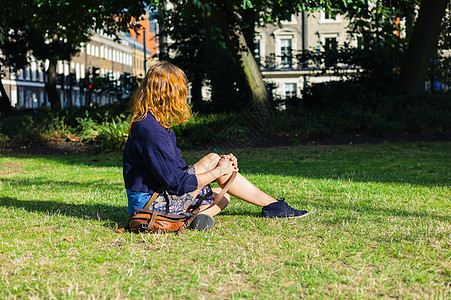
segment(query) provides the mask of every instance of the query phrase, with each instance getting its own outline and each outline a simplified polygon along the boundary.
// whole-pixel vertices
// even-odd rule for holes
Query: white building
[[[335,15],[329,12],[308,13],[304,12],[297,15],[293,15],[290,20],[282,21],[280,26],[268,24],[264,27],[256,28],[255,42],[256,46],[255,57],[260,66],[264,80],[275,84],[276,88],[276,94],[282,98],[295,97],[300,97],[302,88],[309,83],[314,83],[341,79],[332,72],[324,72],[324,66],[301,62],[297,60],[295,54],[303,50],[314,50],[323,51],[328,48],[338,47],[348,43],[352,46],[357,46],[357,39],[347,33],[347,27],[350,22],[340,15]],[[355,72],[355,70],[346,70],[343,72]]]
[[[94,34],[89,42],[83,45],[80,52],[69,61],[58,61],[56,70],[58,74],[57,89],[60,96],[61,106],[81,106],[93,104],[104,104],[111,103],[117,100],[114,96],[103,93],[98,93],[87,86],[85,78],[95,73],[100,76],[108,76],[113,79],[119,79],[122,74],[127,73],[142,77],[144,73],[144,56],[143,45],[134,38],[128,34],[120,34],[121,42],[116,42],[112,36],[99,32]],[[24,69],[14,72],[3,70],[6,75],[1,79],[13,107],[27,108],[50,107],[45,91],[46,71],[49,61],[44,62],[34,60]]]

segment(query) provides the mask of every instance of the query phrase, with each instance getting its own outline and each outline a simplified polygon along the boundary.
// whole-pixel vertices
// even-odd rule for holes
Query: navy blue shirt
[[[123,175],[126,189],[136,192],[148,193],[153,194],[154,191],[160,192],[164,190],[171,194],[181,195],[196,190],[198,185],[197,179],[195,174],[190,174],[186,171],[188,167],[185,162],[180,156],[180,150],[176,146],[176,138],[171,129],[165,128],[158,123],[152,114],[148,113],[144,120],[133,123],[130,133],[123,152]]]

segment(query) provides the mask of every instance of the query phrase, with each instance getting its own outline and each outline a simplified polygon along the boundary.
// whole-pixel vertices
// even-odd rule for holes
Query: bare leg
[[[211,153],[205,156],[196,163],[193,165],[197,174],[202,173],[209,171],[213,169],[217,166],[220,156],[215,153]],[[200,191],[200,189],[193,191],[193,198],[197,197],[197,196]]]
[[[204,205],[200,206],[200,210],[202,214],[206,214],[212,217],[218,214],[229,204],[230,200],[230,196],[226,193],[223,197],[219,202],[218,204],[208,209],[206,208],[210,205]],[[213,192],[217,195],[221,192],[221,188],[212,188]]]
[[[229,194],[247,202],[259,206],[264,206],[268,205],[277,201],[277,200],[260,190],[243,176],[238,173],[233,183],[228,190],[228,194]],[[226,175],[221,177],[216,180],[218,184],[222,187],[224,186],[231,175]]]
[[[197,173],[202,173],[207,172],[215,168],[220,160],[220,156],[215,153],[211,153],[201,158],[198,162],[193,165]],[[225,194],[218,204],[208,209],[206,208],[210,205],[204,205],[200,206],[200,211],[204,214],[208,215],[212,217],[216,215],[220,212],[229,204],[230,200],[230,195]],[[220,193],[221,189],[213,188],[212,190],[216,195]],[[200,190],[196,190],[193,194],[195,198]]]
[[[211,153],[205,156],[196,163],[193,165],[195,169],[197,174],[208,172],[216,167],[220,159],[219,155],[215,153]]]
[[[245,178],[245,177],[238,173],[237,176],[228,191],[228,195],[229,194],[252,204],[260,206],[264,206],[268,205],[277,201],[277,200],[263,192]],[[217,166],[220,156],[214,153],[210,153],[197,162],[194,166],[197,173],[201,173],[206,172],[213,169]],[[217,183],[222,187],[224,186],[231,175],[227,175],[216,179]],[[214,212],[206,211],[209,214]],[[218,212],[212,215],[220,213]],[[215,207],[211,209],[212,211]]]

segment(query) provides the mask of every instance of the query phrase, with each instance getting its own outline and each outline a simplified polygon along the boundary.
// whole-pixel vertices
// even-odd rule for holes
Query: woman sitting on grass
[[[193,165],[188,166],[180,156],[180,151],[176,146],[176,138],[170,127],[185,122],[190,118],[191,111],[187,101],[187,79],[183,71],[177,67],[165,61],[161,61],[151,67],[139,87],[132,96],[130,133],[123,152],[123,173],[128,200],[128,213],[132,215],[138,212],[134,208],[143,208],[155,191],[160,193],[149,209],[156,211],[178,214],[200,208],[201,212],[192,223],[190,227],[202,230],[213,227],[215,223],[212,217],[216,215],[228,205],[230,200],[230,195],[255,205],[263,206],[262,216],[270,218],[279,217],[302,217],[307,211],[294,209],[282,200],[277,200],[260,190],[239,173],[227,193],[218,204],[210,208],[206,209],[214,200],[214,195],[220,193],[220,188],[210,188],[209,183],[215,181],[223,187],[233,172],[239,170],[237,159],[233,154],[221,155],[210,153]]]

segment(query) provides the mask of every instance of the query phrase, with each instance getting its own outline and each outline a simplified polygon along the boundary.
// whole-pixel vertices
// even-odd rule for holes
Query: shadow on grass
[[[2,183],[7,183],[12,186],[28,187],[43,186],[57,186],[61,188],[66,187],[77,187],[80,189],[79,192],[84,192],[88,189],[92,189],[95,188],[99,190],[107,190],[113,192],[123,192],[125,198],[125,189],[123,183],[112,183],[106,182],[102,180],[96,180],[84,182],[72,181],[69,178],[67,181],[59,180],[51,180],[44,177],[38,177],[40,178],[26,179],[1,179]]]
[[[220,149],[220,153],[232,151],[239,158],[241,171],[245,174],[256,174],[290,176],[317,179],[347,180],[357,182],[372,182],[409,184],[427,186],[448,186],[451,179],[448,171],[451,166],[449,154],[451,150],[451,143],[404,143],[406,144],[354,145],[339,145],[278,147],[261,149],[256,148],[240,149]],[[17,158],[38,157],[45,161],[67,165],[81,165],[96,168],[122,168],[122,161],[119,153],[91,155],[44,155],[8,154],[9,157]],[[183,156],[188,164],[194,163],[209,151],[185,151]]]
[[[79,218],[82,219],[87,219],[96,220],[100,222],[105,222],[104,226],[113,229],[117,226],[121,226],[126,224],[128,216],[126,212],[126,207],[100,204],[74,204],[54,201],[34,200],[20,200],[16,198],[6,197],[0,197],[0,206],[7,207],[13,207],[24,210],[28,212],[36,212],[50,214],[55,214]]]
[[[22,209],[27,212],[34,212],[57,215],[61,215],[84,219],[96,220],[103,223],[102,225],[112,230],[123,226],[127,223],[128,216],[125,207],[101,204],[75,204],[51,201],[31,200],[20,200],[16,198],[8,197],[2,197],[0,200],[0,206],[5,207],[13,207],[18,209]],[[322,202],[318,210],[310,209],[310,217],[317,218],[319,222],[326,225],[335,226],[344,222],[348,223],[352,223],[356,222],[365,215],[388,217],[422,218],[433,219],[445,222],[451,222],[451,217],[424,212],[409,211],[393,208],[373,207],[365,204],[351,205],[327,201]],[[237,210],[235,209],[229,210],[225,209],[220,215],[236,217],[234,216],[249,216],[261,219],[260,213],[252,211]],[[330,215],[326,218],[322,217],[321,208],[332,212],[340,210],[346,210],[349,212],[357,212],[357,215],[353,215],[338,213]]]

